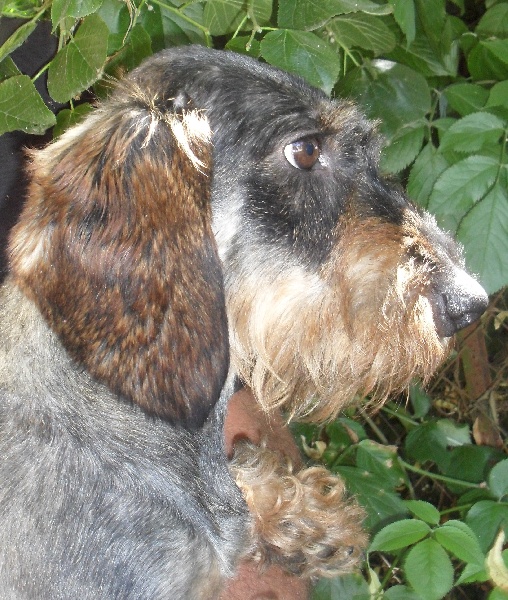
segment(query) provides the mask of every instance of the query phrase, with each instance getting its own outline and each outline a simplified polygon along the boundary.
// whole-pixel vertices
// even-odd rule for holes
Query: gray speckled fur
[[[0,571],[0,596],[2,600],[117,599],[128,600],[213,598],[219,578],[230,574],[244,539],[245,519],[242,497],[228,475],[221,426],[228,393],[224,394],[203,430],[195,434],[146,415],[137,407],[119,399],[73,364],[53,333],[47,328],[36,307],[7,281],[0,293]]]

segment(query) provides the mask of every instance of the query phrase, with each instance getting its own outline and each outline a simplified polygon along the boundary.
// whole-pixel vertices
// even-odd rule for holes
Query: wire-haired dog
[[[390,392],[404,389],[415,375],[427,379],[447,353],[453,332],[477,318],[487,305],[484,291],[464,270],[458,249],[427,214],[422,214],[377,175],[377,145],[371,125],[348,103],[332,102],[297,78],[244,57],[195,47],[162,52],[139,67],[91,117],[33,156],[28,201],[10,240],[11,270],[0,297],[0,588],[5,599],[213,599],[240,556],[255,542],[255,553],[306,575],[344,570],[354,564],[362,544],[359,507],[345,497],[342,483],[319,467],[294,472],[279,455],[242,443],[228,468],[222,438],[224,415],[235,377],[247,384],[267,411],[282,406],[291,417],[328,419],[359,394],[382,400]],[[252,512],[251,520],[235,479]]]

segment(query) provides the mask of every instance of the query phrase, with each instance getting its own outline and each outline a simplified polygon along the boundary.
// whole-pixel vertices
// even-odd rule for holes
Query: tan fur
[[[308,577],[324,576],[329,577],[349,572],[355,567],[366,544],[366,536],[360,526],[365,513],[353,499],[347,498],[344,483],[323,467],[315,466],[294,471],[290,459],[268,448],[242,443],[237,448],[230,467],[254,517],[253,532],[254,545],[253,556],[256,561],[279,563],[292,572]]]
[[[289,267],[284,271],[274,272],[270,265],[259,268],[228,288],[227,297],[232,336],[231,344],[232,358],[236,367],[266,410],[282,405],[294,417],[305,417],[314,420],[330,419],[358,396],[372,395],[372,402],[385,400],[388,394],[405,390],[415,377],[429,378],[448,353],[450,342],[437,337],[430,304],[425,294],[429,285],[430,267],[418,264],[406,254],[407,237],[412,232],[371,219],[346,224],[329,261],[324,265],[318,276],[299,267]]]

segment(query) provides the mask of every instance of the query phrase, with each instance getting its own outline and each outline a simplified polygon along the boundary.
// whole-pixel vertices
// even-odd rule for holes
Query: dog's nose
[[[462,269],[456,269],[452,278],[448,278],[440,290],[436,290],[433,305],[433,314],[437,333],[442,337],[449,337],[479,319],[488,306],[488,296],[482,286]]]

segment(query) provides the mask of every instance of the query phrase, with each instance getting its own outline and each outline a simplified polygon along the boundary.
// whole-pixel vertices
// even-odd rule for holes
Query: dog
[[[243,556],[279,565],[302,576],[329,575],[352,569],[366,541],[361,531],[362,510],[346,493],[341,481],[320,467],[299,468],[267,446],[239,441],[232,459],[224,451],[223,428],[228,401],[240,384],[248,386],[267,414],[282,409],[288,419],[328,420],[360,396],[381,403],[389,393],[404,391],[415,376],[427,381],[449,351],[453,334],[481,316],[488,302],[484,290],[465,270],[459,246],[378,172],[379,141],[373,125],[348,101],[332,101],[299,78],[244,56],[194,46],[163,51],[136,68],[92,114],[43,150],[31,153],[30,182],[25,206],[10,238],[10,272],[0,292],[0,585],[4,599],[215,599]]]

